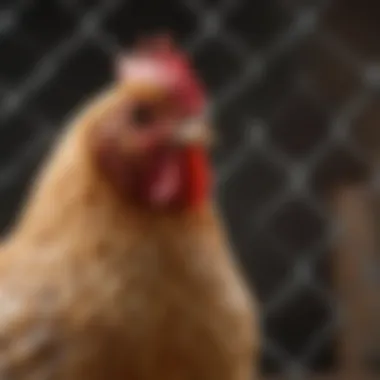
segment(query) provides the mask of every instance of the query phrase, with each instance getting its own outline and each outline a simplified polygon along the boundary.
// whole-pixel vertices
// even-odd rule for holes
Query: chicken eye
[[[135,105],[131,112],[131,119],[134,126],[138,128],[145,128],[149,127],[155,122],[157,114],[155,107],[152,104],[148,103],[144,103],[142,102]]]

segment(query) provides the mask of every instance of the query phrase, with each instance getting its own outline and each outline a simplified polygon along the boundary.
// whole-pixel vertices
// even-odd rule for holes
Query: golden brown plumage
[[[111,178],[104,175],[96,163],[101,133],[110,130],[119,135],[112,154],[133,150],[121,131],[103,122],[115,114],[115,107],[134,96],[133,88],[128,84],[118,82],[89,104],[68,128],[33,187],[27,203],[15,228],[3,243],[0,259],[0,379],[31,380],[119,379],[140,380],[249,380],[257,369],[259,337],[256,305],[248,291],[233,257],[217,212],[211,200],[207,198],[201,206],[159,211],[134,203],[132,198],[120,196]]]

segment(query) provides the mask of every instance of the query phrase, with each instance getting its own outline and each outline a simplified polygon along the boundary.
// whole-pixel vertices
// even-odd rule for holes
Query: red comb
[[[131,56],[135,56],[150,60],[152,64],[156,64],[165,70],[166,74],[174,83],[174,88],[176,92],[176,96],[186,107],[186,112],[193,113],[201,112],[205,103],[205,95],[203,87],[192,68],[189,57],[176,46],[172,38],[168,35],[159,35],[149,38],[142,38],[137,42]]]

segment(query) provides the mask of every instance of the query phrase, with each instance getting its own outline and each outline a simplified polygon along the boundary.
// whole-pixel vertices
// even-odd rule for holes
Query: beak
[[[187,119],[183,124],[176,129],[173,135],[173,142],[180,145],[200,145],[211,146],[215,145],[216,141],[216,137],[215,133],[211,129],[209,123],[203,117]]]

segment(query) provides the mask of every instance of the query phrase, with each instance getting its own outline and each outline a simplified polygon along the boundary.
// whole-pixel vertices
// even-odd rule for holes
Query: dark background
[[[369,135],[357,132],[372,131],[379,114],[377,104],[380,73],[377,69],[379,56],[380,6],[378,1],[247,0],[225,1],[178,0],[88,1],[62,0],[10,1],[0,0],[0,221],[3,232],[10,225],[29,182],[68,116],[90,95],[101,89],[112,77],[112,59],[121,48],[129,45],[143,33],[170,31],[191,54],[198,72],[207,85],[216,126],[223,144],[213,153],[219,176],[218,197],[231,232],[231,237],[251,283],[263,305],[262,318],[265,334],[263,363],[266,371],[283,371],[302,366],[314,371],[334,368],[336,333],[335,301],[329,274],[330,230],[325,198],[337,183],[366,179],[368,172],[368,146],[376,141],[377,133]]]

